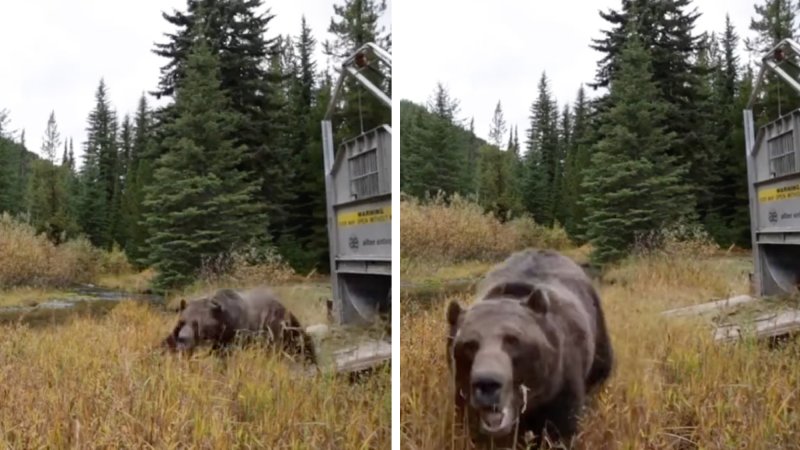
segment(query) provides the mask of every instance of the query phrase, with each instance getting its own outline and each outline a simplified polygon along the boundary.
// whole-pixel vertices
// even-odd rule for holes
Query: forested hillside
[[[271,31],[271,21],[281,12],[267,9],[261,0],[187,0],[186,9],[162,13],[170,31],[151,50],[164,59],[158,86],[142,86],[143,95],[133,116],[121,116],[116,111],[135,105],[112,105],[108,98],[110,89],[99,72],[94,108],[88,112],[85,143],[58,133],[57,110],[46,124],[42,149],[27,149],[23,132],[16,132],[7,127],[14,111],[0,110],[0,210],[30,223],[57,243],[85,234],[94,246],[107,250],[118,245],[138,267],[154,267],[158,273],[156,284],[163,288],[186,285],[204,265],[213,263],[224,268],[227,256],[239,251],[254,259],[269,257],[276,250],[299,271],[327,270],[328,260],[320,122],[328,102],[335,72],[313,56],[320,45],[332,64],[370,40],[391,50],[391,36],[378,24],[387,7],[382,0],[340,0],[331,8],[330,39],[314,36],[303,18],[294,35],[281,36]],[[339,139],[388,121],[391,114],[352,84],[348,84],[334,125]],[[378,70],[369,75],[390,90],[389,75]],[[151,108],[151,97],[169,100],[165,107]]]
[[[600,53],[596,74],[577,87],[575,99],[566,104],[557,104],[546,72],[529,76],[538,80],[538,96],[530,101],[529,120],[519,131],[505,122],[500,98],[494,113],[487,143],[474,135],[472,122],[461,118],[457,100],[439,84],[424,107],[404,100],[401,112],[402,191],[421,198],[440,192],[470,196],[503,219],[527,214],[544,226],[563,226],[576,242],[591,242],[595,250],[593,258],[597,263],[613,262],[626,255],[636,243],[657,231],[680,224],[700,226],[722,245],[749,246],[750,242],[742,111],[753,89],[754,67],[748,63],[786,37],[798,37],[797,4],[788,0],[761,0],[756,4],[749,30],[736,30],[728,19],[716,30],[699,30],[695,24],[704,6],[690,0],[623,0],[621,7],[600,13],[607,25],[589,45]],[[769,76],[759,95],[755,113],[761,124],[800,106],[798,96]],[[742,42],[750,55],[740,51]]]

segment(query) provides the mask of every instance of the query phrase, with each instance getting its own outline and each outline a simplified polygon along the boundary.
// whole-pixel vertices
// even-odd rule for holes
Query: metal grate
[[[377,149],[372,149],[349,158],[351,196],[352,194],[356,199],[379,194],[379,185],[378,166]]]
[[[786,174],[795,172],[795,156],[793,138],[793,132],[789,131],[768,141],[770,172],[773,176],[781,176]]]

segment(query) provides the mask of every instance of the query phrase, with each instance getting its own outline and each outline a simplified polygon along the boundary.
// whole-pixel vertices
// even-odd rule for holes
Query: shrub
[[[34,227],[5,213],[0,218],[0,287],[27,286],[41,287],[46,286],[59,287],[71,284],[92,281],[97,273],[100,253],[84,238],[74,239],[58,246],[49,241],[44,234],[36,234]]]
[[[255,246],[206,260],[201,269],[200,278],[204,283],[217,285],[222,283],[245,284],[279,284],[287,281],[295,275],[294,271],[273,247],[260,248]]]
[[[510,253],[528,247],[563,249],[572,245],[562,227],[550,228],[536,224],[531,217],[524,216],[502,223],[492,214],[486,211],[477,203],[457,195],[447,198],[440,195],[424,202],[414,198],[402,198],[401,203],[401,258],[434,263],[449,263],[470,260],[492,260],[506,256]]]
[[[133,268],[128,259],[125,253],[121,250],[117,244],[114,244],[112,251],[103,253],[102,258],[102,269],[105,274],[116,275],[120,275],[133,272]]]

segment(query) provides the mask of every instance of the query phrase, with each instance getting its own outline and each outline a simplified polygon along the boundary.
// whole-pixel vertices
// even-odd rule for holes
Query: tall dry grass
[[[748,257],[722,255],[701,241],[670,241],[657,251],[641,252],[605,273],[606,283],[599,286],[616,356],[616,368],[604,391],[594,398],[582,420],[578,449],[800,449],[800,411],[796,406],[800,400],[800,342],[789,342],[785,347],[771,348],[764,343],[746,342],[730,345],[714,344],[708,323],[696,320],[667,320],[659,316],[659,311],[749,292],[747,272],[751,270]],[[466,440],[452,426],[452,387],[444,356],[445,303],[453,297],[467,304],[472,298],[466,293],[425,305],[409,299],[402,304],[401,363],[401,432],[404,449],[466,448]]]
[[[20,286],[37,287],[62,287],[70,284],[92,282],[101,266],[102,255],[84,238],[75,239],[57,246],[50,242],[44,234],[37,234],[32,226],[14,219],[4,212],[0,217],[0,288]]]
[[[425,201],[412,198],[404,198],[401,202],[401,256],[404,271],[412,266],[415,261],[422,261],[427,266],[479,260],[494,260],[516,250],[527,247],[562,249],[570,246],[570,242],[564,230],[560,227],[550,228],[538,225],[529,217],[516,218],[506,222],[500,222],[493,214],[485,212],[479,204],[454,194],[449,200],[441,196]]]
[[[33,329],[23,326],[0,326],[0,407],[0,448],[22,449],[41,448],[188,448],[389,449],[391,393],[389,371],[381,372],[360,384],[351,384],[346,380],[327,376],[305,377],[298,374],[289,363],[253,348],[236,352],[227,362],[204,355],[189,361],[152,351],[172,325],[173,317],[162,315],[141,304],[123,303],[102,319],[78,318],[65,326]]]

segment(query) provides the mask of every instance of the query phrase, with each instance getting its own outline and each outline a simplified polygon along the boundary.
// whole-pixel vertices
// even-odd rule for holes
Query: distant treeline
[[[628,254],[636,242],[658,230],[679,224],[701,226],[720,244],[749,247],[750,241],[742,112],[753,90],[754,72],[737,51],[741,39],[728,17],[720,33],[697,33],[694,24],[701,13],[690,0],[625,0],[621,8],[600,13],[609,26],[590,45],[603,54],[590,87],[603,90],[599,97],[589,100],[582,85],[573,103],[559,106],[552,95],[549,80],[544,72],[538,82],[538,95],[530,107],[530,121],[524,130],[508,129],[498,101],[487,142],[476,137],[472,120],[467,126],[458,116],[458,103],[440,83],[425,107],[404,100],[401,106],[402,191],[420,198],[443,192],[474,196],[485,208],[504,218],[527,214],[545,226],[563,225],[574,240],[593,243],[596,263],[612,262]],[[788,0],[766,0],[755,6],[750,31],[753,37],[744,41],[749,52],[759,56],[785,38],[798,36],[795,4]],[[770,75],[759,94],[755,114],[761,124],[800,106],[798,95]]]
[[[186,9],[162,14],[173,28],[166,41],[155,45],[154,52],[165,59],[159,83],[150,95],[171,100],[167,106],[152,110],[143,94],[134,117],[119,117],[108,98],[108,88],[101,79],[95,94],[95,105],[88,117],[86,142],[82,142],[82,159],[78,165],[72,140],[60,137],[54,113],[50,115],[39,157],[27,150],[24,134],[8,129],[9,111],[0,114],[0,210],[24,218],[57,243],[84,233],[97,248],[109,249],[119,245],[136,265],[156,267],[158,287],[176,287],[191,281],[201,267],[212,259],[224,268],[225,255],[244,250],[255,259],[276,248],[298,271],[328,270],[328,250],[320,123],[331,94],[333,68],[320,68],[313,55],[318,44],[303,19],[296,36],[276,36],[268,30],[274,14],[262,7],[262,0],[187,0]],[[323,43],[323,50],[335,62],[371,40],[391,50],[391,37],[378,23],[386,8],[384,0],[341,0],[334,5],[329,30],[334,39]],[[334,125],[338,140],[390,121],[390,111],[349,82]],[[378,67],[367,76],[389,91],[390,75]]]

